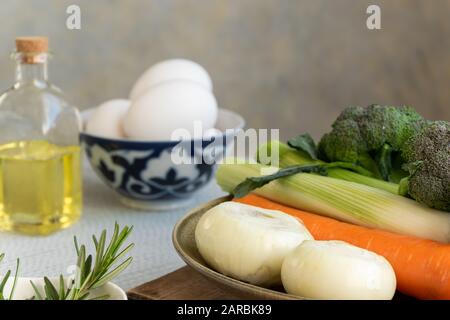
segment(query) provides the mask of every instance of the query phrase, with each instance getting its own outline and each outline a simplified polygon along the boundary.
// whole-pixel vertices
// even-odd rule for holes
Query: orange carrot
[[[450,245],[422,239],[410,236],[405,236],[380,230],[353,225],[286,206],[255,195],[249,195],[235,201],[268,209],[279,210],[296,217],[300,218],[316,240],[341,240],[374,252],[386,258],[391,264],[396,274],[397,280],[397,289],[404,294],[421,299],[450,299]]]

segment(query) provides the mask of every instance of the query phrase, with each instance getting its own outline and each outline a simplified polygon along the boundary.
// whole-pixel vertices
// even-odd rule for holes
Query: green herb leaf
[[[83,281],[82,276],[83,278],[85,264],[86,250],[85,245],[81,245],[78,252],[77,266],[77,270],[75,278],[75,285],[78,290],[80,288]]]
[[[35,293],[35,297],[34,295],[31,299],[35,300],[37,298],[39,300],[44,300],[44,299],[42,295],[34,283],[34,282],[30,280],[30,283]]]
[[[16,287],[19,271],[20,261],[18,258],[16,261],[16,267],[15,274],[13,282],[10,293],[9,298],[9,300],[12,300]],[[1,290],[0,290],[1,293],[3,291]]]
[[[59,295],[60,297],[64,297],[65,299],[66,293],[64,279],[62,275],[60,275],[59,280]]]
[[[92,257],[92,255],[89,255],[84,264],[83,269],[82,279],[84,280],[88,278],[90,273],[91,273]]]
[[[59,278],[59,286],[58,291],[47,277],[44,278],[45,285],[43,294],[39,291],[33,282],[31,282],[35,295],[30,299],[49,300],[79,300],[90,299],[89,296],[93,289],[100,287],[113,279],[128,267],[132,260],[131,256],[120,263],[121,259],[133,248],[134,244],[132,243],[122,249],[123,244],[131,232],[133,228],[125,226],[122,230],[117,223],[115,223],[113,235],[107,245],[107,230],[103,230],[98,240],[93,234],[92,238],[95,248],[95,255],[87,254],[85,244],[79,245],[77,238],[74,236],[74,244],[77,255],[77,267],[74,279],[66,286],[62,274]],[[107,299],[109,295],[102,295],[91,299]],[[5,255],[0,255],[0,262],[3,257]],[[111,270],[114,265],[118,266]]]
[[[74,237],[74,243],[77,255],[79,254],[79,248],[78,241],[75,235]]]
[[[314,160],[318,160],[318,152],[317,147],[312,137],[307,133],[298,136],[289,140],[288,140],[287,144],[292,148],[296,149],[305,153]]]
[[[118,260],[119,259],[134,247],[134,243],[131,244],[126,247],[126,248],[116,255],[115,260]]]
[[[103,230],[99,238],[92,237],[95,248],[95,258],[91,255],[86,257],[86,247],[83,245],[79,247],[78,254],[78,266],[76,278],[76,289],[69,292],[70,299],[84,299],[88,298],[90,290],[100,287],[115,277],[128,267],[132,260],[131,256],[122,263],[118,263],[123,257],[127,253],[133,248],[134,244],[129,244],[125,249],[121,249],[133,228],[125,226],[122,230],[115,222],[113,234],[108,244],[106,241],[107,237],[106,230]],[[120,264],[110,272],[110,268],[117,263]]]
[[[130,257],[127,259],[122,263],[114,269],[108,273],[98,280],[92,288],[97,288],[102,286],[116,277],[123,271],[127,268],[132,261],[132,257]]]
[[[44,277],[44,284],[45,282],[44,288],[44,292],[45,290],[47,300],[60,300],[57,289],[55,287],[51,281],[46,277]]]
[[[82,295],[78,297],[78,300],[84,300],[88,297],[90,293],[88,292],[87,292]]]
[[[0,284],[0,293],[2,293],[3,298],[4,296],[3,291],[4,293],[4,288],[11,274],[11,270],[8,270],[3,279],[1,283]]]

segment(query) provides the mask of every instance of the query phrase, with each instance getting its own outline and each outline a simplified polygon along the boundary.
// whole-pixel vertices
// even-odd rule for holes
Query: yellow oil
[[[82,208],[82,189],[80,151],[80,146],[58,146],[45,141],[35,140],[37,141],[19,141],[0,145],[0,229],[35,235],[45,235],[69,226],[80,217]]]

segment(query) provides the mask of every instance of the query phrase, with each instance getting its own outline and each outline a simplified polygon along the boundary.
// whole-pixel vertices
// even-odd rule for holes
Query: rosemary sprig
[[[14,294],[15,289],[16,287],[19,270],[20,261],[21,260],[17,259],[16,266],[15,274],[13,279],[13,283],[8,297],[5,296],[5,294],[4,290],[7,283],[11,275],[11,270],[8,270],[4,277],[1,279],[0,286],[0,300],[11,300]],[[5,255],[3,252],[1,255],[0,253],[0,262],[4,259]]]
[[[133,257],[129,257],[119,264],[119,262],[134,246],[134,242],[122,249],[123,245],[134,227],[125,226],[121,231],[119,226],[116,222],[113,234],[108,244],[106,244],[106,239],[107,233],[105,229],[97,240],[94,234],[93,239],[95,247],[95,252],[94,256],[86,253],[86,245],[79,246],[77,238],[74,236],[74,243],[77,255],[77,266],[74,278],[66,285],[65,281],[62,274],[59,279],[58,288],[46,277],[44,279],[44,292],[40,292],[33,282],[31,284],[35,292],[35,296],[31,299],[44,300],[70,300],[99,299],[108,299],[107,295],[93,297],[89,297],[91,290],[100,287],[110,281],[117,276],[128,267]]]

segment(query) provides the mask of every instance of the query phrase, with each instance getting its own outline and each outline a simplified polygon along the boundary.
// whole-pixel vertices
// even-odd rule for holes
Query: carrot
[[[372,251],[386,258],[391,264],[396,274],[397,280],[397,289],[404,294],[421,299],[450,299],[450,245],[414,237],[401,235],[385,231],[358,226],[292,208],[255,195],[249,195],[235,201],[268,209],[279,210],[296,217],[300,218],[316,240],[341,240],[362,248]]]

